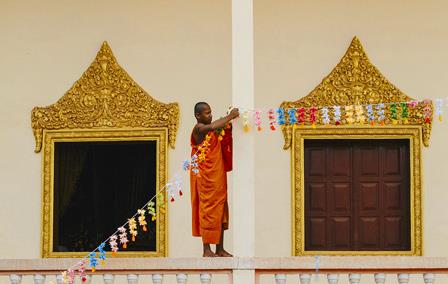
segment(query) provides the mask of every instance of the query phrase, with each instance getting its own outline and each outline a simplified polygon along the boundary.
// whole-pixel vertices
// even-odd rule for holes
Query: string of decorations
[[[258,109],[253,110],[245,109],[240,109],[243,127],[245,132],[250,130],[249,123],[249,118],[252,114],[254,124],[258,131],[262,131],[263,119],[262,113],[266,113],[267,119],[267,123],[272,131],[276,130],[278,125],[281,129],[289,126],[294,127],[302,127],[306,124],[316,129],[316,124],[320,123],[326,126],[333,125],[337,126],[343,124],[352,125],[356,124],[361,125],[368,123],[372,126],[379,125],[383,126],[389,123],[393,125],[402,124],[409,124],[410,117],[413,118],[413,123],[423,123],[427,124],[432,122],[433,111],[431,99],[430,100],[416,101],[396,102],[372,104],[322,106],[278,108],[270,108],[266,110]],[[448,98],[446,99],[435,99],[434,112],[438,120],[442,122],[444,109],[448,104]]]

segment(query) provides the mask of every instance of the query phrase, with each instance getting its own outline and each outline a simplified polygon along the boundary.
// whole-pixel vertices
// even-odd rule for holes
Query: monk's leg
[[[214,257],[216,256],[214,252],[211,249],[210,244],[205,244],[204,242],[203,247],[203,257]]]
[[[225,250],[224,247],[224,231],[222,228],[221,233],[220,243],[216,245],[216,256],[221,257],[232,257],[232,255]]]

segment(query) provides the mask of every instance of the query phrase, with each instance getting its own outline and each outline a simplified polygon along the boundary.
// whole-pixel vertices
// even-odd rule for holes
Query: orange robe
[[[209,142],[210,144],[206,153],[205,161],[199,162],[199,175],[190,171],[190,183],[192,210],[192,232],[193,236],[201,237],[204,244],[219,244],[222,230],[228,229],[228,224],[229,216],[227,198],[227,171],[230,171],[229,166],[229,156],[231,166],[231,145],[232,141],[231,136],[231,130],[226,129],[225,139],[219,142],[218,135],[213,131],[209,132],[211,137]],[[194,137],[191,136],[192,155],[196,153],[199,145],[195,145]],[[223,156],[227,154],[225,163]]]

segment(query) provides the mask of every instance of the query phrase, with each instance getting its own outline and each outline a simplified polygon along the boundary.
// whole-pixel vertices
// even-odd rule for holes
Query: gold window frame
[[[421,130],[417,127],[413,126],[403,127],[382,127],[374,128],[368,127],[337,128],[307,129],[294,129],[293,134],[291,157],[293,166],[292,177],[292,224],[293,228],[292,233],[292,249],[293,255],[398,255],[419,256],[423,254],[423,225],[421,171]],[[411,249],[408,251],[315,251],[305,250],[305,223],[304,210],[305,206],[304,153],[304,142],[308,139],[402,139],[409,140],[410,150],[409,156],[410,160],[410,229]]]
[[[119,141],[152,140],[157,141],[157,190],[161,189],[166,183],[168,179],[168,145],[174,149],[179,120],[179,107],[177,103],[162,103],[153,98],[137,84],[117,62],[108,44],[104,42],[92,63],[83,74],[63,96],[55,103],[47,107],[36,107],[32,110],[31,121],[36,143],[35,150],[36,154],[43,149],[42,164],[42,199],[41,232],[41,254],[43,258],[54,257],[82,257],[87,252],[54,252],[53,249],[54,143],[62,141]],[[168,256],[168,212],[157,203],[156,251],[146,252],[140,251],[134,252],[118,251],[117,257],[151,257]],[[165,192],[165,201],[167,197]]]
[[[279,106],[285,109],[296,108],[308,108],[315,107],[318,113],[326,106],[330,111],[333,106],[341,106],[341,125],[335,126],[333,120],[330,125],[324,123],[323,118],[319,114],[313,126],[308,120],[300,127],[289,125],[288,113],[286,113],[286,124],[282,129],[285,142],[283,148],[286,150],[291,148],[292,212],[292,256],[309,255],[409,255],[418,256],[423,255],[423,220],[422,197],[423,193],[421,168],[422,160],[421,151],[422,145],[428,147],[432,125],[432,119],[433,106],[431,101],[425,100],[409,108],[407,119],[397,119],[391,115],[391,104],[396,103],[397,113],[401,113],[402,107],[400,103],[405,102],[415,101],[389,82],[369,60],[358,38],[354,37],[349,47],[340,61],[337,65],[310,94],[295,101],[285,101]],[[305,251],[304,242],[304,169],[303,159],[304,139],[410,139],[410,160],[411,168],[410,172],[411,220],[411,249],[407,251]],[[384,102],[384,120],[385,126],[370,126],[359,121],[349,124],[344,115],[344,106],[362,106],[379,104]],[[429,121],[425,121],[424,110],[430,113]]]
[[[43,164],[42,189],[43,202],[42,207],[43,211],[42,216],[42,240],[41,249],[43,257],[84,257],[89,252],[53,252],[54,205],[54,155],[55,143],[60,142],[82,142],[105,141],[156,141],[156,193],[166,184],[167,178],[167,147],[168,149],[167,136],[168,130],[165,128],[154,129],[145,129],[139,130],[135,129],[103,130],[99,131],[95,130],[49,130],[44,131],[43,136],[44,141],[43,148]],[[117,252],[117,257],[161,257],[167,255],[167,241],[168,231],[167,222],[168,218],[167,211],[157,203],[156,214],[156,251],[127,251],[125,250]],[[164,198],[167,198],[165,191]]]

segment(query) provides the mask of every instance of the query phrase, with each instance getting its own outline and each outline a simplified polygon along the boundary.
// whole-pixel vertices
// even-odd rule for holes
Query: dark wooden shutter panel
[[[410,250],[410,231],[409,144],[408,140],[305,140],[305,250],[360,250],[365,251]]]

